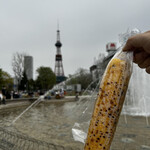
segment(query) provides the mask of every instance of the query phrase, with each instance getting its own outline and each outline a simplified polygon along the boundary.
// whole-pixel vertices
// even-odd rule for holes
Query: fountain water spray
[[[34,102],[28,107],[18,116],[14,119],[10,125],[10,126],[14,124],[18,119],[22,117],[22,115],[23,115],[30,109],[34,106],[38,105],[44,98],[46,96],[52,91],[56,88],[57,88],[57,86],[63,85],[70,80],[75,77],[79,75],[80,74],[75,74],[75,75],[70,78],[69,78],[65,81],[58,84],[53,87],[53,89],[49,90],[43,95],[41,96]]]
[[[10,125],[10,126],[14,124],[20,117],[21,119],[21,116],[25,114],[29,109],[36,105],[43,100],[45,96],[49,93],[49,91],[47,92],[43,95],[41,96],[34,102],[28,107],[18,116],[14,119]]]

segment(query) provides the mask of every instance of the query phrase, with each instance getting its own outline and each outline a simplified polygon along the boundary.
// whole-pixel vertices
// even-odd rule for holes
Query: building
[[[116,43],[108,43],[106,46],[106,50],[108,53],[108,55],[106,57],[102,54],[99,55],[98,59],[94,61],[94,63],[90,68],[90,73],[91,71],[93,81],[97,81],[96,80],[101,78],[104,72],[107,65],[116,52],[117,50]]]
[[[56,50],[55,63],[55,67],[54,72],[56,76],[56,82],[59,83],[65,80],[66,80],[66,78],[64,74],[64,70],[62,60],[62,56],[61,51],[62,43],[60,41],[60,32],[58,28],[57,33],[57,40],[55,46],[56,46]]]
[[[24,59],[24,70],[27,76],[28,80],[33,79],[33,57],[31,56],[25,56]]]

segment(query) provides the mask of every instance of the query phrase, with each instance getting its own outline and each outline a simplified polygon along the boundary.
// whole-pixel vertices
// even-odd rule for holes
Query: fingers
[[[150,75],[150,31],[147,31],[147,32],[133,36],[129,38],[126,44],[123,49],[123,51],[133,51],[134,56],[134,60],[133,61],[141,68],[145,68],[147,73],[149,73]]]
[[[123,47],[123,51],[133,51],[131,50],[135,49],[132,43],[132,39],[130,37],[127,41],[126,45]]]
[[[140,64],[144,62],[147,57],[148,59],[149,55],[149,54],[143,51],[134,51],[134,55],[133,59],[134,63]]]
[[[150,66],[146,68],[146,72],[149,74],[150,74]]]
[[[136,51],[138,52],[134,51],[134,60],[133,61],[137,64],[138,64],[139,67],[146,70],[147,73],[150,74],[150,54],[147,53],[143,51]]]
[[[123,51],[134,51],[140,48],[143,48],[143,35],[142,34],[138,34],[138,35],[133,36],[128,39],[126,44],[123,49]]]
[[[149,57],[143,61],[143,62],[137,65],[141,68],[146,68],[150,66],[150,57]]]

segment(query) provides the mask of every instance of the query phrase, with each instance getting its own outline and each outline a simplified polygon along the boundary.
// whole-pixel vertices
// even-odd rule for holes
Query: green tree
[[[28,82],[27,76],[24,70],[22,77],[22,78],[19,84],[19,90],[27,90]]]
[[[54,73],[51,68],[47,67],[44,67],[42,66],[40,67],[36,70],[38,74],[36,81],[36,84],[39,89],[46,90],[51,89],[54,85],[55,83],[56,85],[56,77]]]
[[[29,79],[31,80],[28,80],[28,90],[31,91],[36,90],[36,83],[33,79]]]
[[[13,78],[6,72],[1,69],[0,70],[0,88],[1,90],[3,86],[8,87],[6,88],[11,90],[13,86]]]
[[[0,69],[0,89],[2,89],[3,83],[3,78],[2,73],[2,69]]]
[[[70,84],[81,84],[82,89],[86,89],[88,86],[92,81],[92,77],[90,73],[87,69],[81,68],[79,68],[74,75],[71,76],[70,74],[71,79],[67,82],[68,86]]]

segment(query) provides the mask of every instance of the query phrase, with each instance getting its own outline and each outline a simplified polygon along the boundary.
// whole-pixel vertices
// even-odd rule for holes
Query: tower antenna
[[[57,19],[57,30],[59,30],[59,19]]]
[[[65,80],[66,78],[64,75],[64,71],[63,67],[62,58],[61,50],[62,44],[60,41],[60,35],[59,26],[59,22],[57,22],[57,38],[55,46],[56,46],[56,52],[55,63],[55,67],[54,71],[56,76],[56,82],[59,83]]]

